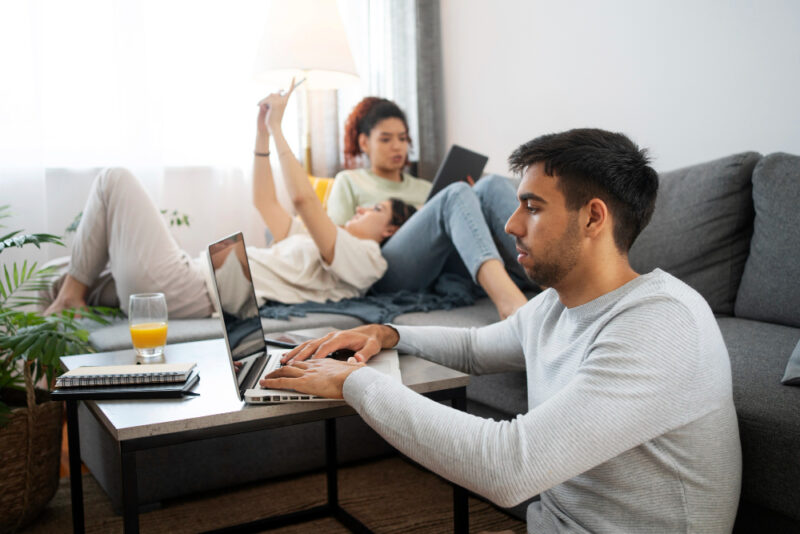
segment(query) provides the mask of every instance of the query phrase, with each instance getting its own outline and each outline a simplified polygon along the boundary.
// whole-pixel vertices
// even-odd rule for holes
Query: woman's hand
[[[258,103],[260,108],[258,122],[259,134],[268,132],[274,135],[280,130],[282,120],[286,105],[295,87],[294,77],[291,82],[289,91],[285,95],[283,91],[276,93],[272,93]]]

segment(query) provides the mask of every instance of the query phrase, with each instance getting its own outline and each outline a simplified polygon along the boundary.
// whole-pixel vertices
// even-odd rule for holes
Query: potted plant
[[[87,333],[81,323],[81,318],[107,324],[106,316],[116,312],[105,308],[89,308],[65,311],[45,318],[36,310],[42,303],[39,293],[52,283],[54,271],[24,261],[21,266],[0,261],[0,511],[0,532],[17,530],[35,518],[54,495],[58,484],[63,415],[62,404],[48,400],[48,393],[61,369],[59,359],[63,355],[91,352]],[[0,256],[7,248],[47,243],[63,246],[61,238],[51,234],[26,234],[19,230],[0,236]],[[0,206],[0,219],[9,218],[9,206]],[[41,384],[45,389],[36,390],[33,384]]]

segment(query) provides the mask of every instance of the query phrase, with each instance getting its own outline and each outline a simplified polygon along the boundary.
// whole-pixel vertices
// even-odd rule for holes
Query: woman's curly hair
[[[370,96],[363,99],[353,108],[344,125],[344,155],[346,168],[355,168],[358,164],[358,158],[362,153],[359,143],[359,135],[363,133],[368,136],[374,126],[381,121],[387,118],[399,118],[408,132],[408,124],[404,112],[393,102],[384,98]],[[409,143],[412,143],[409,136]]]

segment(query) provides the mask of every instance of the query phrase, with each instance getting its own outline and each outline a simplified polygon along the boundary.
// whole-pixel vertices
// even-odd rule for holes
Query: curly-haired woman
[[[505,223],[517,205],[515,185],[507,178],[495,175],[484,177],[473,188],[462,182],[449,186],[426,203],[432,183],[404,172],[408,159],[408,151],[411,141],[405,113],[393,102],[384,98],[367,97],[354,108],[345,124],[344,146],[346,169],[336,176],[326,210],[334,221],[348,220],[359,206],[370,205],[393,196],[421,209],[384,244],[383,253],[388,263],[388,270],[372,289],[377,292],[392,292],[402,290],[423,290],[429,287],[443,271],[454,270],[468,276],[485,291],[497,308],[501,318],[508,316],[525,303],[526,298],[518,286],[530,287],[517,261],[514,240],[504,232]]]

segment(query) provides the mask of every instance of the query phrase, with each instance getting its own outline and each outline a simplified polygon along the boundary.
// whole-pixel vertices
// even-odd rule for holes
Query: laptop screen
[[[266,351],[266,344],[264,338],[243,237],[240,232],[232,236],[217,242],[209,246],[209,255],[218,294],[220,307],[231,355],[234,361],[242,360],[252,355]]]

